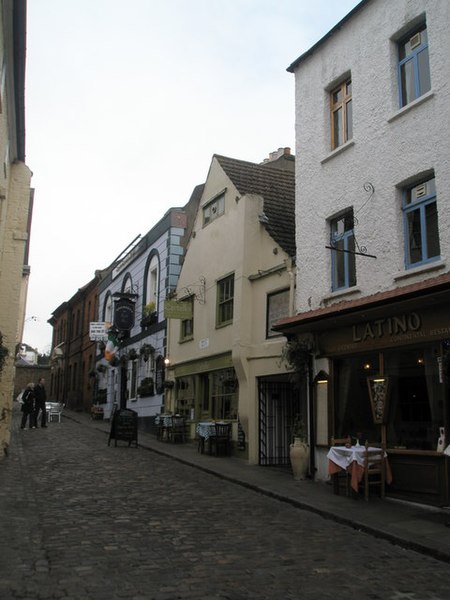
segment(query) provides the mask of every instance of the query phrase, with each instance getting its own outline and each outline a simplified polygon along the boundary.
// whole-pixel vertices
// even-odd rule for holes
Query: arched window
[[[146,304],[152,303],[153,302],[156,308],[158,307],[159,291],[159,256],[155,253],[151,258],[148,264],[146,283],[146,294],[145,298]]]
[[[124,279],[122,287],[122,293],[132,293],[133,285],[131,276],[128,274],[127,274]]]
[[[110,293],[109,292],[106,296],[104,303],[103,316],[104,322],[111,323],[112,323],[113,316],[112,311],[112,297]]]

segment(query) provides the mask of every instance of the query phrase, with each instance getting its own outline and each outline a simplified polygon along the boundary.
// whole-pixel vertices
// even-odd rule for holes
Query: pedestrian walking
[[[41,427],[47,427],[46,420],[46,399],[45,380],[44,378],[40,378],[34,388],[35,401],[34,424],[37,428],[38,424],[39,412],[42,411],[41,420]]]
[[[21,425],[21,429],[26,429],[27,419],[29,419],[29,428],[35,428],[35,405],[34,384],[30,382],[27,386],[22,395],[22,403],[21,408],[22,414]]]

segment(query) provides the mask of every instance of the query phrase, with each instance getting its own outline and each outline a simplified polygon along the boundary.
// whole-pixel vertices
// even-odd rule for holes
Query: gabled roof
[[[324,42],[342,28],[345,24],[348,21],[358,12],[368,4],[372,0],[361,0],[349,13],[330,30],[317,42],[293,62],[291,64],[287,69],[288,72],[294,73],[299,64],[301,63],[310,56],[324,44]]]
[[[295,175],[293,171],[277,168],[272,164],[270,168],[263,164],[258,164],[230,158],[215,154],[214,156],[241,195],[253,194],[262,196],[264,201],[264,213],[265,217],[262,222],[268,233],[281,247],[288,255],[295,258],[296,251],[295,240]]]

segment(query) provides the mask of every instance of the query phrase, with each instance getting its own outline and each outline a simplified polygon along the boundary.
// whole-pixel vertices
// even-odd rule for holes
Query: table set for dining
[[[329,475],[333,476],[343,471],[348,471],[351,479],[351,488],[358,493],[360,483],[364,475],[365,467],[366,446],[357,444],[350,446],[346,445],[342,446],[332,446],[327,453],[328,463],[328,471]],[[387,458],[387,454],[381,448],[369,446],[367,449],[369,452],[376,451],[384,452],[384,456],[386,472],[386,483],[390,484],[392,481],[392,475]]]
[[[224,421],[206,421],[202,422],[197,422],[196,431],[199,441],[199,452],[204,453],[206,443],[208,443],[208,450],[210,454],[212,450],[212,443],[218,434],[218,430],[220,436],[224,435],[230,437],[231,433],[231,424]]]
[[[165,414],[160,414],[155,417],[155,424],[157,427],[157,439],[161,441],[173,442],[180,441],[185,441],[185,420],[181,415]]]

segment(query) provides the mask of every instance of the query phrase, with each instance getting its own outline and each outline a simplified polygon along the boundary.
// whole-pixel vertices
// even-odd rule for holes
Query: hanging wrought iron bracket
[[[376,259],[378,257],[377,256],[369,254],[365,252],[359,252],[342,249],[339,249],[335,247],[331,246],[324,246],[328,249],[333,250],[337,252],[342,252],[351,254],[356,255],[372,258]]]

